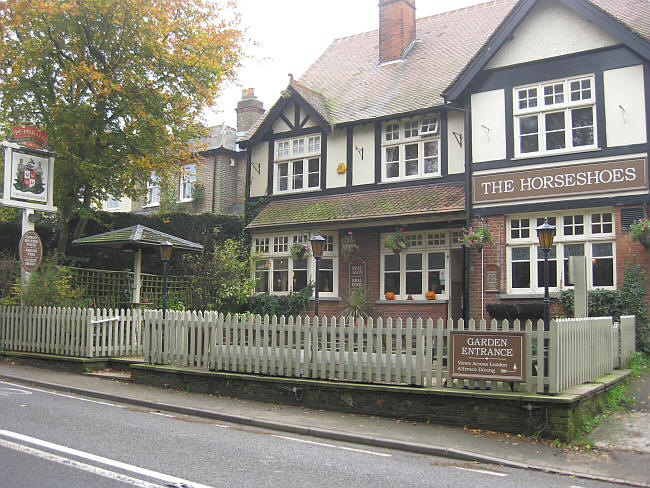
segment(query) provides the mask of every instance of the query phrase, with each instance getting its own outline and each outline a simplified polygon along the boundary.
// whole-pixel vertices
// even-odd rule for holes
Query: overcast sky
[[[224,122],[234,128],[236,123],[235,106],[241,95],[242,88],[254,88],[257,98],[263,102],[265,109],[269,109],[289,82],[288,73],[292,73],[298,79],[334,39],[374,30],[378,28],[378,0],[237,0],[242,26],[246,31],[246,36],[258,45],[247,45],[246,54],[251,59],[245,59],[235,84],[229,83],[223,91],[216,106],[205,113],[207,124],[214,125]],[[419,18],[480,3],[487,0],[416,0],[416,16]]]

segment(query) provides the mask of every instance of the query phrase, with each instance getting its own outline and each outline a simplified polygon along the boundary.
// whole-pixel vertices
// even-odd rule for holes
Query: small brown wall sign
[[[366,288],[366,263],[362,259],[357,257],[351,260],[349,266],[349,285],[350,289],[357,288]]]
[[[19,244],[19,255],[22,267],[25,271],[30,272],[36,271],[41,264],[43,256],[43,249],[42,242],[38,234],[34,231],[27,231],[22,237]]]
[[[451,363],[450,373],[452,378],[478,379],[517,382],[525,382],[525,333],[519,332],[459,331],[451,331]]]

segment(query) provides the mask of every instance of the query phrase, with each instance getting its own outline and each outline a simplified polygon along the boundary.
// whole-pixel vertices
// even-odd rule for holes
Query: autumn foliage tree
[[[202,109],[213,104],[223,81],[232,78],[240,60],[242,40],[232,2],[208,0],[1,0],[0,5],[0,119],[10,126],[26,121],[47,132],[56,153],[55,174],[55,204],[60,210],[58,251],[64,254],[72,215],[88,213],[92,203],[105,199],[107,195],[136,197],[143,190],[152,170],[164,176],[170,174],[176,162],[188,157],[187,141],[202,133],[197,121]]]

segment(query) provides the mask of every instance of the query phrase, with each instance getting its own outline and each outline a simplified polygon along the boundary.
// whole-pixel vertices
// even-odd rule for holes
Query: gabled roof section
[[[292,77],[285,91],[282,92],[282,95],[270,109],[252,125],[245,135],[238,139],[237,143],[254,143],[261,138],[266,131],[270,129],[273,124],[284,110],[288,103],[292,100],[304,108],[323,130],[327,131],[331,130],[330,118],[326,101],[322,95],[304,86],[295,80]]]
[[[206,128],[207,132],[206,136],[190,141],[190,147],[201,152],[203,152],[218,149],[225,149],[233,151],[237,151],[236,140],[236,130],[224,124]]]
[[[557,0],[613,36],[645,59],[650,59],[650,1],[646,0]],[[452,101],[458,98],[468,86],[477,74],[483,69],[504,43],[513,33],[527,14],[540,0],[521,0],[484,45],[468,63],[449,87],[443,94],[446,100]]]
[[[376,221],[384,219],[464,212],[465,208],[464,189],[462,185],[444,184],[436,184],[394,189],[332,195],[270,202],[263,207],[247,228],[252,229],[274,228],[295,225],[355,222],[369,220]]]
[[[380,65],[378,58],[378,30],[335,40],[317,61],[313,63],[299,81],[304,86],[320,94],[327,100],[331,123],[335,125],[364,120],[368,120],[421,110],[444,105],[442,93],[481,48],[517,4],[517,0],[497,0],[475,6],[423,18],[416,20],[416,31],[417,41],[408,54],[401,60]]]

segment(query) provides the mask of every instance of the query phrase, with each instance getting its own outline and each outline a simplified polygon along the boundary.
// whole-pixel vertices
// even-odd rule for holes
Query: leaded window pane
[[[539,151],[538,131],[539,133],[538,124],[538,119],[537,114],[533,116],[523,117],[519,118],[520,136],[520,151],[523,153],[535,152]]]
[[[418,160],[419,144],[410,144],[405,146],[405,175],[409,176],[418,175]]]
[[[565,116],[564,112],[556,112],[545,114],[546,134],[546,149],[551,150],[562,149],[566,147],[565,138]]]
[[[585,108],[575,109],[571,110],[572,124],[572,139],[574,147],[589,145],[594,145],[594,132],[593,111],[593,107],[587,107]]]
[[[399,177],[399,146],[392,146],[385,148],[386,170],[386,178],[394,178]]]
[[[438,141],[428,141],[423,144],[424,170],[424,174],[433,174],[438,172]]]

